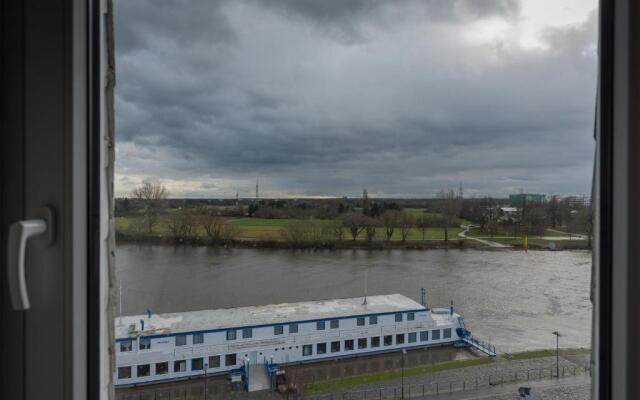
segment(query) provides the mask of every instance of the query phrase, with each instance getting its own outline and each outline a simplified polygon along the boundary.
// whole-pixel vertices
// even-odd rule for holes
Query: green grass
[[[536,350],[512,353],[508,356],[506,355],[503,357],[511,360],[523,360],[536,358],[549,357],[557,355],[555,349],[542,349]],[[574,348],[570,349],[560,349],[559,352],[561,356],[567,356],[574,355],[587,354],[591,352],[591,350],[587,348]]]
[[[345,387],[382,381],[392,379],[399,379],[402,375],[402,370],[391,370],[387,371],[353,376],[309,384],[305,385],[305,391],[309,392],[330,390]],[[409,376],[436,372],[446,370],[473,366],[491,363],[493,359],[486,357],[473,359],[461,360],[445,362],[429,366],[425,366],[405,368],[404,375]]]

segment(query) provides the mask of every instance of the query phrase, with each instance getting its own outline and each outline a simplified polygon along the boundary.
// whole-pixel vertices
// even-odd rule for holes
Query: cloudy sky
[[[592,133],[596,78],[597,0],[238,0],[115,0],[117,84],[116,91],[116,195],[123,196],[145,179],[162,180],[173,197],[216,197],[253,196],[257,177],[262,197],[359,195],[365,187],[373,196],[400,197],[430,197],[440,189],[464,185],[466,194],[500,196],[519,191],[565,194],[589,193],[594,147]]]

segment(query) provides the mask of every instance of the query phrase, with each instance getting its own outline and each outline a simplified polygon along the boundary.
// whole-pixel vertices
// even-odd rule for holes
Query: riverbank
[[[495,247],[486,245],[469,237],[465,239],[455,238],[446,241],[442,239],[414,240],[403,241],[399,240],[381,240],[369,241],[359,240],[353,241],[349,240],[335,241],[328,240],[317,242],[294,242],[283,240],[238,240],[214,241],[206,237],[178,238],[157,234],[136,234],[116,232],[116,240],[118,244],[139,244],[173,246],[201,246],[231,248],[285,249],[338,250],[356,249],[361,250],[423,250],[456,249],[523,250],[523,243],[521,239],[491,239],[508,246],[502,247]],[[540,239],[529,239],[528,248],[532,250],[548,250],[552,251],[567,250],[591,250],[585,241],[557,241],[550,245],[551,241]]]

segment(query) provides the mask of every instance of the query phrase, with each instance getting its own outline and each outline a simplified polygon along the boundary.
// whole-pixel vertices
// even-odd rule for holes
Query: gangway
[[[494,346],[487,342],[485,342],[471,335],[460,339],[464,342],[470,346],[475,348],[483,352],[491,357],[495,357],[497,354]]]
[[[265,365],[260,363],[249,364],[247,378],[247,391],[252,392],[262,390],[270,389],[271,385]]]

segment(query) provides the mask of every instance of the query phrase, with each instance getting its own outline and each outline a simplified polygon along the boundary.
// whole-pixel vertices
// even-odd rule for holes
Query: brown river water
[[[464,315],[467,326],[475,335],[494,344],[501,353],[555,347],[555,337],[552,332],[558,330],[561,334],[560,347],[589,347],[591,336],[591,304],[589,300],[591,252],[577,251],[452,250],[374,250],[302,251],[275,249],[226,249],[205,247],[134,245],[117,246],[117,278],[122,284],[122,315],[144,314],[149,307],[154,313],[172,312],[359,296],[363,296],[366,279],[368,295],[400,293],[419,301],[422,286],[427,290],[427,301],[430,306],[446,306],[453,300],[457,311]]]

